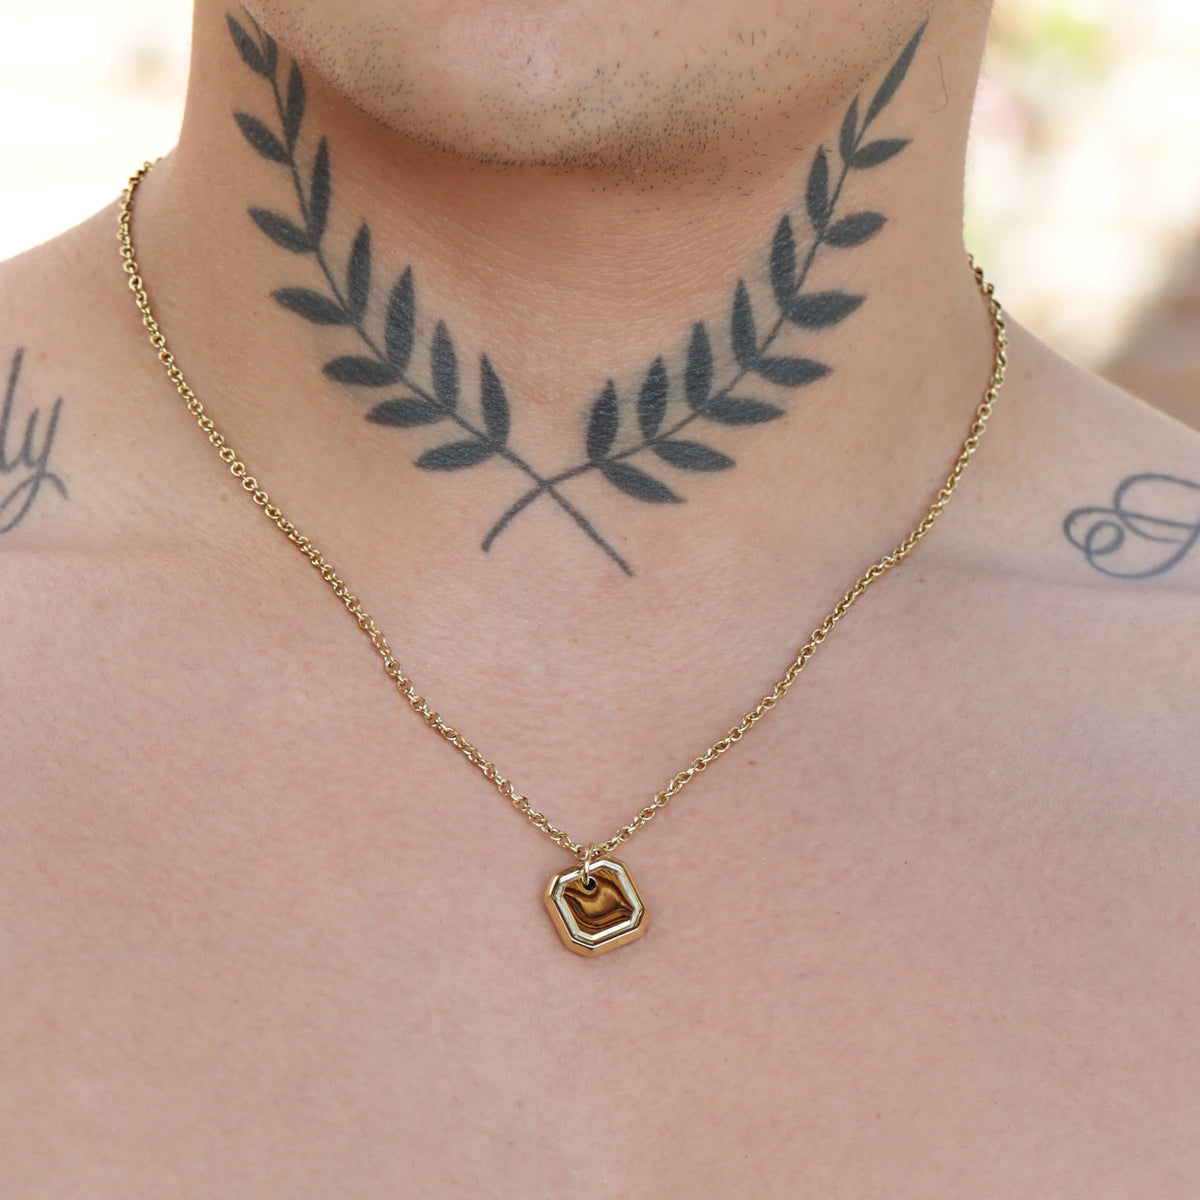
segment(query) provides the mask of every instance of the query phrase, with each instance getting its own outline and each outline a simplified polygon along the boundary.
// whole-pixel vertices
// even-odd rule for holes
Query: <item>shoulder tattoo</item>
[[[55,444],[64,402],[59,396],[48,409],[23,403],[20,384],[25,349],[19,347],[13,355],[0,409],[0,534],[8,533],[27,518],[47,483],[65,499],[67,491],[62,479],[51,467],[51,457]]]
[[[1077,507],[1065,517],[1063,528],[1066,537],[1082,554],[1090,566],[1108,576],[1121,579],[1142,579],[1164,574],[1180,563],[1200,540],[1200,482],[1162,473],[1144,473],[1127,476],[1117,487],[1108,506]]]

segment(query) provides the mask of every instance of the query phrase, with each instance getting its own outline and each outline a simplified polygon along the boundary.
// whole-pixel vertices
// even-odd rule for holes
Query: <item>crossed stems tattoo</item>
[[[658,356],[645,372],[636,402],[637,432],[619,445],[621,411],[616,386],[610,379],[590,408],[581,462],[551,475],[543,475],[510,447],[510,406],[503,383],[486,355],[481,356],[479,419],[462,413],[458,354],[445,321],[438,320],[431,343],[428,387],[412,375],[416,307],[412,268],[407,268],[389,293],[380,339],[366,327],[371,290],[372,247],[368,223],[360,224],[341,279],[332,268],[324,240],[332,193],[329,142],[321,136],[306,181],[295,151],[307,104],[303,74],[293,60],[285,89],[280,87],[278,44],[251,19],[253,34],[229,14],[228,29],[242,61],[271,86],[278,132],[250,113],[234,115],[246,140],[263,158],[289,168],[301,221],[255,206],[248,212],[261,231],[284,250],[314,257],[329,292],[287,286],[274,292],[277,302],[313,324],[352,328],[367,353],[335,357],[322,368],[329,379],[351,387],[402,389],[406,393],[374,404],[366,419],[381,425],[408,428],[450,421],[462,436],[420,454],[415,464],[424,470],[462,470],[498,457],[528,477],[531,485],[496,521],[481,542],[485,552],[516,516],[542,496],[552,500],[627,575],[632,567],[561,490],[562,484],[594,470],[623,494],[646,503],[682,503],[683,496],[631,459],[649,453],[676,470],[710,472],[733,468],[735,459],[702,441],[678,436],[703,420],[725,426],[754,426],[785,415],[779,406],[741,393],[746,385],[762,381],[779,389],[798,389],[827,376],[832,368],[816,359],[771,353],[785,325],[815,331],[838,324],[859,308],[866,297],[838,291],[803,291],[819,249],[857,247],[877,235],[887,220],[880,212],[859,211],[834,219],[849,172],[876,168],[904,150],[908,138],[865,139],[868,130],[893,97],[906,76],[926,26],[920,26],[899,55],[861,116],[858,96],[845,113],[836,149],[841,168],[833,182],[826,147],[818,147],[807,176],[805,207],[812,237],[800,258],[790,215],[781,217],[768,256],[771,289],[778,312],[762,339],[745,280],[735,286],[728,323],[735,370],[725,382],[716,381],[711,337],[703,322],[693,324],[680,386],[673,387],[664,357]]]

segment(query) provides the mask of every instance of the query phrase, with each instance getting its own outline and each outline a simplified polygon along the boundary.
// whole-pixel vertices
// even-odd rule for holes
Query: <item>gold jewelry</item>
[[[993,322],[995,354],[991,378],[950,474],[920,522],[893,550],[876,561],[853,583],[798,652],[777,684],[735,726],[670,780],[636,816],[605,841],[597,844],[578,843],[536,809],[479,749],[432,710],[402,670],[385,637],[336,570],[306,536],[282,513],[220,432],[185,379],[152,312],[134,252],[131,225],[135,190],[152,165],[147,162],[130,180],[120,204],[119,235],[124,270],[159,361],[203,433],[255,503],[321,575],[373,645],[389,678],[413,711],[469,761],[529,821],[577,859],[577,867],[556,874],[546,886],[543,899],[561,939],[570,950],[592,957],[642,936],[647,926],[646,907],[627,867],[609,853],[643,827],[697,775],[730,749],[782,699],[830,632],[868,587],[912,552],[947,505],[976,450],[1004,381],[1007,359],[1006,327],[992,288],[972,259],[971,266]]]

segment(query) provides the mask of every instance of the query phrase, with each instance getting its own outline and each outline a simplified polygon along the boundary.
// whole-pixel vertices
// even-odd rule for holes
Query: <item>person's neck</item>
[[[655,563],[658,549],[722,535],[776,546],[786,525],[830,529],[842,514],[874,513],[906,493],[922,502],[931,471],[947,461],[990,370],[989,324],[961,249],[961,169],[975,60],[950,16],[929,27],[893,97],[871,107],[887,68],[859,88],[853,127],[843,122],[853,96],[746,152],[630,179],[583,167],[506,167],[467,162],[384,131],[304,68],[304,114],[288,129],[291,61],[281,48],[273,73],[253,70],[267,42],[238,9],[255,48],[239,55],[223,14],[200,8],[189,110],[180,147],[145,187],[136,231],[148,283],[194,384],[248,456],[285,455],[311,483],[310,506],[337,501],[401,541],[420,523],[442,549],[456,535],[461,556],[495,553],[530,530],[523,554],[536,563],[544,536],[560,539],[571,562],[629,573]]]

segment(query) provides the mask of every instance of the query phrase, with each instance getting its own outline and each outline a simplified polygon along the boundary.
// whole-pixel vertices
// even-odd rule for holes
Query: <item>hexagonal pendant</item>
[[[582,866],[555,875],[549,882],[544,894],[544,902],[563,943],[573,952],[587,956],[595,956],[637,939],[646,931],[647,911],[626,864],[609,857],[591,860],[588,867],[593,887],[584,887]]]

